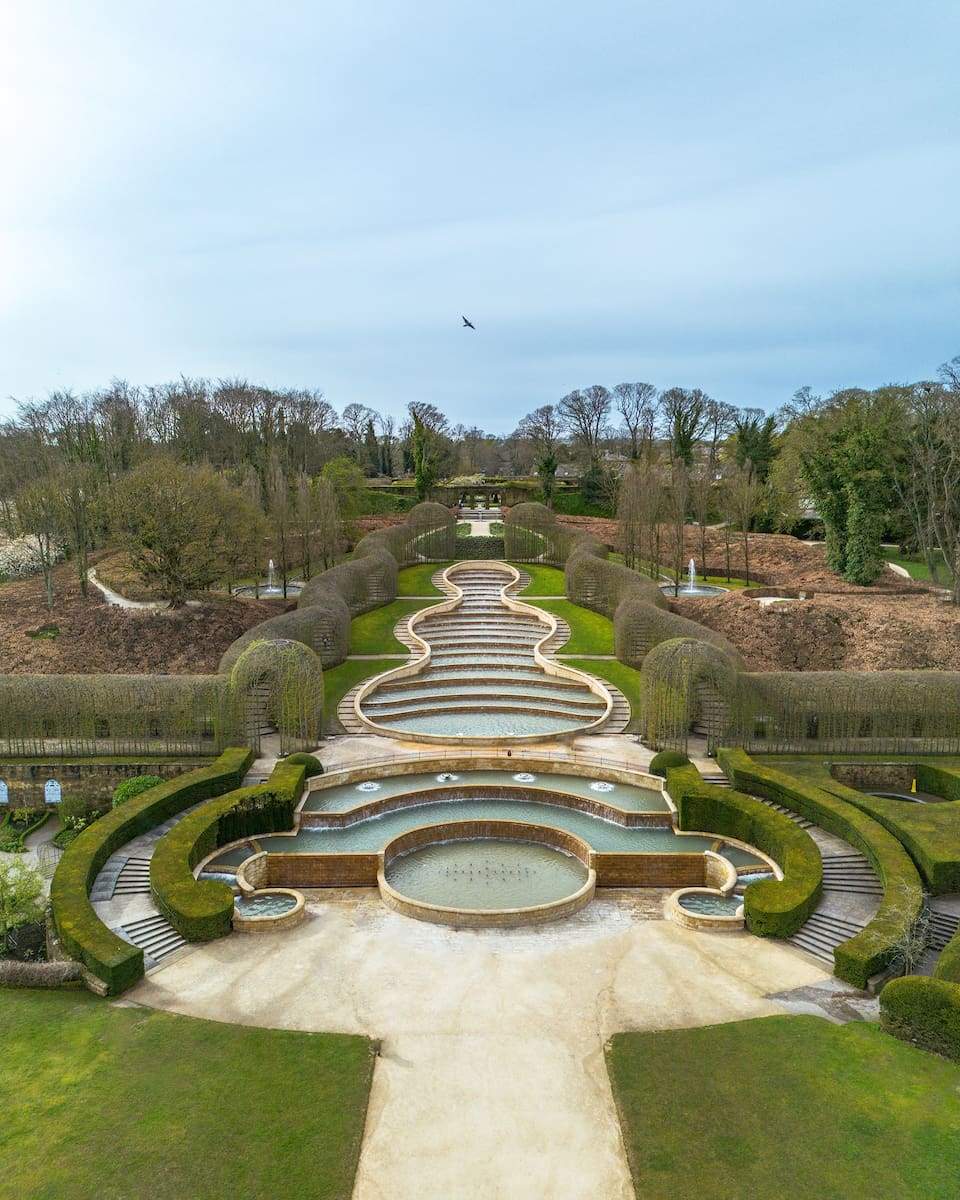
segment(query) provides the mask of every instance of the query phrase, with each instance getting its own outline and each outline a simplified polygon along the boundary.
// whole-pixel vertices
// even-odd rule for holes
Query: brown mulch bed
[[[250,628],[292,606],[291,602],[205,596],[199,606],[161,612],[123,609],[105,604],[101,594],[91,584],[87,600],[81,596],[74,564],[64,564],[54,569],[54,610],[49,612],[42,576],[0,584],[0,671],[7,673],[138,673],[205,674],[215,672],[222,654],[234,640]],[[53,626],[58,631],[55,637],[29,637],[29,633]]]
[[[809,600],[762,606],[748,596],[732,592],[718,597],[681,599],[673,605],[678,612],[724,634],[741,651],[751,671],[811,671],[838,669],[870,671],[908,669],[960,670],[960,610],[932,595],[870,596],[862,588],[857,596],[818,594]]]
[[[874,595],[879,591],[907,594],[925,591],[922,585],[884,569],[875,584],[867,589],[843,581],[826,566],[823,545],[809,545],[787,535],[751,533],[749,539],[751,582],[776,585],[797,589],[847,594]],[[559,516],[558,522],[586,530],[612,549],[616,548],[617,522],[612,519]],[[726,575],[726,538],[722,530],[707,527],[703,532],[706,546],[707,575]],[[683,563],[694,557],[700,573],[700,529],[688,525],[684,530]],[[744,565],[742,536],[730,534],[730,568],[733,576],[742,578]],[[672,545],[673,529],[663,526],[660,534],[665,548]]]

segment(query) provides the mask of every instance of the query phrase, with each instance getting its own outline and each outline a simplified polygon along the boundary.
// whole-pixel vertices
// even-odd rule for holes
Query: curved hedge
[[[305,763],[286,760],[278,762],[266,783],[234,791],[200,808],[181,821],[161,839],[153,854],[150,869],[151,889],[157,908],[188,941],[207,941],[230,933],[234,904],[233,892],[227,884],[214,880],[197,880],[192,869],[220,846],[241,838],[287,830],[292,827],[294,810],[302,792],[306,773]]]
[[[787,938],[798,931],[819,903],[822,889],[822,860],[815,842],[806,832],[788,818],[749,796],[705,783],[696,768],[691,765],[668,768],[666,788],[678,807],[678,822],[681,829],[715,833],[742,841],[763,851],[781,866],[783,880],[759,880],[745,888],[744,909],[748,927],[758,936]]]
[[[686,754],[677,750],[668,749],[659,752],[653,756],[647,769],[649,774],[666,779],[668,768],[687,766],[690,762]]]
[[[890,981],[880,993],[880,1012],[882,1028],[893,1036],[960,1062],[960,986],[938,978],[908,976]]]
[[[917,786],[921,791],[925,791],[949,801],[955,801],[960,800],[960,771],[953,769],[925,762],[920,762],[917,768]]]
[[[89,892],[100,870],[111,855],[131,839],[146,832],[198,802],[236,788],[253,758],[252,751],[244,747],[225,750],[214,763],[176,777],[127,802],[120,808],[107,813],[81,833],[64,852],[51,883],[51,903],[58,936],[65,953],[83,962],[90,972],[105,984],[108,994],[117,994],[130,986],[143,976],[143,951],[120,938],[100,920],[89,901]]]
[[[960,985],[960,932],[959,930],[939,955],[933,977]]]
[[[901,844],[871,817],[819,788],[755,761],[743,750],[720,749],[717,760],[737,788],[765,796],[806,817],[825,830],[845,840],[863,853],[874,866],[884,887],[884,895],[877,913],[859,934],[836,947],[834,954],[835,973],[838,978],[864,989],[870,977],[896,957],[898,940],[908,925],[917,919],[923,904],[923,888],[917,869]]]
[[[728,721],[731,699],[736,695],[738,680],[736,665],[724,651],[703,641],[691,638],[677,638],[661,642],[651,650],[645,661],[641,677],[641,704],[643,737],[649,746],[659,748],[686,749],[690,729],[698,722],[708,731],[708,752],[716,752]]]

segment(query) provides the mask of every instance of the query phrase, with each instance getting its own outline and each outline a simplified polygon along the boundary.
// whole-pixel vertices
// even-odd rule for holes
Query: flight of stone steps
[[[823,887],[820,903],[799,931],[786,940],[832,966],[834,948],[860,933],[872,917],[883,895],[882,884],[868,860],[845,842],[821,829],[808,819],[764,797],[755,797],[763,804],[787,817],[808,832],[818,846],[823,864]],[[704,781],[729,788],[730,783],[720,771],[703,773]]]
[[[932,975],[941,952],[957,933],[960,928],[960,895],[953,895],[934,897],[928,903],[929,915],[927,948],[913,972],[920,975]]]
[[[166,956],[188,944],[179,933],[164,917],[158,913],[121,924],[115,931],[126,940],[143,949],[145,969],[149,969]]]

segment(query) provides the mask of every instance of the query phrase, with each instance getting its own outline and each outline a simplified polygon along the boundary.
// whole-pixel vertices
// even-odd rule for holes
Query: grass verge
[[[565,580],[564,571],[558,568],[536,564],[520,563],[511,563],[518,569],[527,573],[531,579],[530,585],[519,594],[525,596],[552,596],[560,598],[565,597]]]
[[[538,598],[535,605],[566,621],[570,627],[571,637],[565,644],[556,649],[567,655],[614,655],[613,622],[608,618],[576,605],[568,600]]]
[[[398,596],[402,597],[417,596],[439,596],[445,594],[431,583],[431,579],[436,572],[445,569],[451,562],[429,562],[402,568],[398,574]]]
[[[783,1200],[870,1198],[874,1200],[955,1200],[957,1193],[956,1149],[960,1117],[960,1067],[903,1044],[862,1022],[836,1027],[817,1017],[770,1017],[697,1029],[614,1035],[607,1047],[607,1063],[637,1194],[647,1200],[727,1200],[731,1197],[761,1196]]]
[[[323,671],[324,699],[324,718],[325,726],[329,727],[330,721],[335,718],[340,701],[352,688],[371,676],[381,673],[399,665],[397,659],[369,659],[365,660],[348,660],[336,667]]]
[[[27,1200],[58,1196],[78,1200],[131,1200],[141,1197],[164,1200],[221,1195],[225,1187],[248,1200],[346,1200],[351,1194],[362,1135],[373,1064],[370,1042],[360,1037],[250,1028],[137,1009],[116,1009],[84,993],[53,994],[0,992],[0,1016],[4,1029],[4,1067],[0,1088],[4,1114],[6,1194]]]
[[[393,630],[398,620],[430,605],[424,602],[411,599],[398,599],[389,604],[356,617],[351,622],[350,654],[406,653],[408,649],[394,637]]]
[[[597,660],[570,658],[565,656],[560,660],[566,665],[590,673],[610,682],[624,694],[630,703],[631,711],[631,721],[627,731],[632,731],[634,722],[638,720],[640,715],[640,672],[614,659],[606,660]]]

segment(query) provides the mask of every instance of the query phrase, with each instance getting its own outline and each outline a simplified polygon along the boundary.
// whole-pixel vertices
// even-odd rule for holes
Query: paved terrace
[[[237,935],[193,950],[155,970],[121,1000],[217,1020],[274,1027],[364,1034],[381,1042],[354,1200],[579,1200],[588,1195],[610,1200],[634,1200],[602,1053],[604,1041],[615,1031],[693,1026],[787,1012],[814,1012],[840,1019],[869,1014],[870,1004],[829,978],[822,966],[792,947],[762,941],[744,933],[720,935],[687,930],[662,919],[663,891],[604,891],[583,912],[556,924],[525,930],[456,930],[415,922],[385,909],[372,888],[307,893],[307,917],[300,927],[270,935]],[[391,739],[364,738],[325,741],[320,756],[329,767],[422,751]],[[646,767],[651,754],[630,738],[576,738],[575,750]],[[571,747],[558,743],[536,748],[566,755]],[[257,763],[265,775],[271,760]]]

